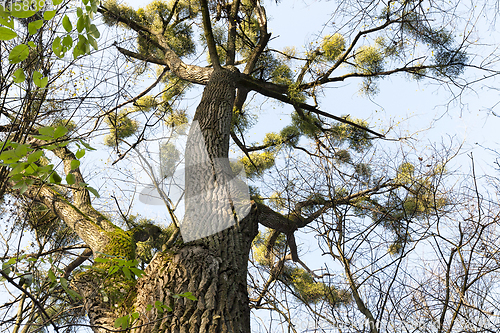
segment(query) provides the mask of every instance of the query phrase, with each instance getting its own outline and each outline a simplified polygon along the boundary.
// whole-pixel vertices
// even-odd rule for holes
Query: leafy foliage
[[[139,8],[137,11],[130,7],[112,0],[104,3],[104,7],[117,15],[142,24],[150,28],[153,33],[160,34],[165,37],[170,47],[180,56],[187,56],[195,52],[195,46],[192,37],[193,32],[191,26],[185,23],[187,18],[191,18],[197,15],[197,9],[188,2],[182,1],[176,2],[175,10],[173,7],[175,1],[164,1],[160,0],[152,2],[144,8]],[[138,46],[138,50],[141,54],[148,55],[153,55],[159,58],[163,57],[162,52],[147,39],[140,35],[137,39]],[[105,24],[113,27],[116,23],[115,18],[104,15],[103,19]],[[126,24],[121,24],[122,27],[129,28]],[[170,21],[166,20],[170,17]]]
[[[134,120],[129,117],[129,112],[125,111],[122,111],[118,113],[112,113],[108,115],[105,119],[105,121],[108,125],[110,129],[110,134],[104,139],[104,143],[108,146],[114,146],[118,145],[120,139],[123,139],[131,136],[137,131],[138,127],[138,123]]]
[[[323,38],[321,45],[325,59],[329,61],[335,61],[345,50],[345,41],[342,35],[338,33],[332,35],[328,35]]]

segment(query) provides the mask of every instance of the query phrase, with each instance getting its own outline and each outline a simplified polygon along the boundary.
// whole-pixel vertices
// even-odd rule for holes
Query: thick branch
[[[228,19],[229,23],[227,48],[226,65],[234,65],[236,58],[236,47],[237,25],[237,16],[239,11],[240,5],[240,0],[234,0],[231,6],[230,13]]]
[[[290,249],[293,261],[298,262],[297,246],[295,242],[294,232],[298,229],[306,226],[317,218],[327,210],[337,205],[347,204],[356,199],[367,195],[377,193],[381,189],[393,187],[393,183],[379,184],[369,189],[363,190],[342,198],[322,202],[312,199],[297,203],[294,210],[287,217],[276,212],[264,204],[257,204],[258,208],[258,222],[263,225],[286,235],[288,245]],[[315,206],[320,205],[322,206],[306,218],[303,218],[301,214],[303,208],[308,207]],[[274,233],[268,246],[272,247],[278,235]],[[268,248],[267,253],[270,253]]]
[[[271,229],[276,230],[285,234],[287,238],[287,242],[289,246],[291,253],[292,258],[295,262],[298,261],[297,248],[294,236],[294,232],[297,228],[296,223],[290,219],[276,212],[267,206],[259,203],[257,203],[258,209],[258,222],[263,225]]]
[[[247,60],[247,63],[243,72],[245,74],[250,75],[254,69],[258,59],[266,47],[269,41],[271,34],[267,32],[267,20],[264,8],[261,7],[259,1],[256,1],[256,6],[255,8],[259,22],[260,32],[260,37],[258,43]],[[234,105],[236,110],[242,110],[243,106],[248,94],[249,89],[244,87],[239,87],[237,92],[235,101]]]
[[[200,4],[201,8],[204,31],[211,62],[215,70],[221,69],[219,58],[216,47],[210,20],[210,16],[209,11],[207,0],[200,0]]]
[[[144,62],[152,63],[164,66],[169,70],[168,63],[165,59],[160,59],[152,56],[140,54],[140,53],[133,52],[115,45],[115,46],[119,52],[126,56],[139,60],[146,61]]]
[[[46,207],[50,209],[72,229],[77,233],[80,238],[96,252],[103,252],[104,249],[109,242],[109,238],[104,230],[89,216],[72,204],[62,195],[47,185],[44,185],[40,188],[33,188],[26,191],[24,195],[31,198],[40,200]],[[102,215],[100,219],[104,219]]]
[[[77,268],[78,267],[89,258],[92,254],[93,253],[91,249],[87,248],[80,254],[77,258],[67,265],[64,271],[64,278],[68,279],[73,270]]]
[[[130,28],[149,40],[149,41],[162,50],[165,56],[165,62],[169,67],[170,70],[177,76],[182,79],[190,82],[204,85],[208,82],[213,69],[197,66],[185,64],[169,46],[166,39],[163,35],[154,32],[148,28],[128,18],[119,15],[102,6],[97,9],[101,14],[109,16],[126,25]]]
[[[241,76],[240,84],[247,86],[250,89],[260,93],[265,96],[273,98],[294,106],[314,113],[352,126],[368,132],[380,138],[385,136],[372,130],[355,123],[347,120],[341,117],[336,116],[320,110],[313,106],[306,104],[307,103],[296,102],[287,96],[273,90],[267,89],[261,86],[258,81],[254,80],[248,76]]]
[[[65,174],[67,175],[72,174],[76,180],[75,185],[71,187],[73,200],[71,202],[63,195],[57,191],[55,186],[43,185],[39,187],[34,186],[23,194],[32,199],[39,200],[48,208],[50,209],[73,230],[78,234],[78,235],[95,253],[104,251],[110,240],[108,233],[118,229],[110,221],[92,207],[89,192],[81,183],[85,183],[83,176],[78,168],[71,169],[71,161],[76,159],[75,155],[66,147],[61,147],[53,150],[53,153],[63,161]],[[37,139],[30,139],[31,144],[37,146],[41,146],[46,143]]]
[[[248,74],[252,73],[254,69],[258,59],[266,47],[271,36],[271,34],[267,32],[267,19],[265,11],[263,7],[261,7],[259,1],[256,1],[256,6],[255,8],[259,23],[260,33],[260,37],[257,46],[253,49],[252,53],[248,59],[246,66],[243,73]]]

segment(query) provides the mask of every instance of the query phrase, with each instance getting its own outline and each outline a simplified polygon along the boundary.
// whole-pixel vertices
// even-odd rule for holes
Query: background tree
[[[429,237],[429,228],[448,212],[451,198],[440,188],[447,158],[426,169],[417,161],[392,158],[392,170],[373,145],[374,139],[383,137],[363,120],[334,114],[335,110],[322,110],[320,104],[325,88],[350,79],[362,79],[361,92],[376,94],[378,79],[399,73],[415,78],[459,85],[460,76],[470,63],[466,50],[468,39],[456,40],[450,23],[457,19],[449,9],[458,4],[415,2],[370,2],[357,7],[340,4],[333,6],[345,25],[323,36],[320,44],[303,49],[272,50],[264,5],[257,1],[179,1],[156,1],[139,11],[115,2],[106,2],[98,9],[106,24],[134,32],[136,43],[116,44],[116,49],[128,59],[140,60],[131,78],[120,70],[110,77],[107,68],[121,68],[117,65],[97,67],[89,91],[79,96],[70,118],[55,112],[68,128],[72,121],[80,127],[69,132],[37,114],[20,138],[11,139],[14,143],[28,142],[31,155],[47,147],[64,166],[49,175],[51,182],[24,181],[5,195],[27,202],[18,212],[43,215],[29,226],[36,234],[43,230],[43,220],[51,220],[50,235],[60,227],[75,237],[63,245],[73,246],[78,238],[88,247],[74,262],[62,257],[60,276],[56,277],[58,264],[50,263],[46,281],[62,290],[56,302],[52,290],[46,296],[53,304],[32,300],[33,307],[49,308],[54,312],[35,318],[29,311],[17,317],[29,329],[49,323],[57,330],[60,313],[67,314],[76,307],[84,309],[93,330],[101,332],[133,326],[136,331],[250,332],[250,308],[271,309],[284,317],[290,330],[295,330],[289,304],[283,302],[292,294],[317,321],[354,326],[359,330],[380,331],[374,323],[401,315],[395,311],[398,292],[406,298],[409,294],[399,270],[414,246]],[[177,226],[175,206],[168,207],[173,224],[164,230],[124,212],[116,202],[121,220],[97,210],[79,163],[89,145],[80,139],[106,128],[105,144],[116,149],[115,163],[122,163],[153,134],[151,128],[178,128],[190,119],[177,103],[188,87],[195,84],[204,86],[203,95],[192,120],[198,122],[203,141],[196,141],[191,127],[185,154],[186,165],[204,165],[199,175],[186,185],[185,197],[189,199],[202,192],[214,196],[231,175],[228,159],[231,140],[241,151],[244,168],[257,184],[271,172],[276,182],[269,190],[252,188],[253,200],[250,213],[230,228],[209,237],[183,243]],[[290,109],[291,124],[276,133],[268,133],[262,143],[250,144],[247,133],[253,118],[249,104],[254,93],[278,101]],[[305,230],[316,233],[321,250],[339,264],[343,275],[316,274],[301,257],[295,234]],[[152,64],[161,66],[153,85],[133,97],[124,96],[126,83],[147,72]],[[458,317],[462,306],[450,305],[445,289],[445,316],[452,307]],[[110,87],[117,83],[112,95],[99,96],[99,89]],[[205,189],[201,178],[214,179],[215,189]],[[5,184],[13,185],[12,171],[6,165]],[[205,161],[196,142],[206,145],[209,161]],[[250,284],[247,284],[249,256],[254,258]],[[205,226],[210,217],[203,221],[193,220],[186,222]],[[162,88],[158,95],[148,95],[156,85]],[[9,271],[4,273],[9,282],[18,284]],[[93,258],[93,266],[80,266],[87,258]],[[49,107],[51,100],[44,97],[38,104]],[[138,259],[145,268],[145,275],[135,265]],[[202,52],[195,37],[200,32]],[[360,318],[373,324],[358,325]],[[24,287],[23,295],[33,295]],[[196,61],[201,54],[209,58]],[[369,284],[378,288],[365,290]]]

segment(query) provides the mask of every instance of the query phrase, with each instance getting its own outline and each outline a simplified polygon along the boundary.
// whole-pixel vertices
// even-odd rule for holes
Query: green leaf
[[[71,170],[73,170],[77,169],[80,165],[80,161],[78,160],[72,160],[70,164],[71,166]]]
[[[165,310],[171,312],[169,311],[173,311],[172,310],[169,306],[165,305],[161,302],[159,301],[155,301],[154,307],[157,309],[158,313],[160,313],[161,314],[165,312]]]
[[[84,158],[85,152],[85,150],[83,149],[79,149],[76,153],[76,155],[75,153],[76,158],[81,159],[83,156]]]
[[[10,274],[11,272],[11,268],[10,270],[11,265],[6,263],[3,263],[2,266],[2,272],[6,273],[4,274]]]
[[[35,138],[40,140],[47,141],[52,140],[53,138],[52,136],[40,135],[31,135]]]
[[[14,29],[14,20],[13,18],[6,15],[4,16],[0,15],[0,24],[1,24],[12,29]],[[0,10],[2,9],[1,7]]]
[[[0,40],[4,40],[4,41],[13,39],[18,36],[17,33],[10,29],[5,27],[0,27]]]
[[[191,292],[186,292],[184,293],[178,295],[178,296],[187,298],[188,299],[194,301],[198,300],[197,299]]]
[[[52,4],[55,6],[56,6],[62,3],[63,0],[52,0]]]
[[[48,276],[49,278],[52,282],[56,282],[56,280],[57,280],[55,275],[53,271],[52,270],[51,268],[48,272]]]
[[[133,322],[137,319],[138,319],[140,315],[138,312],[135,312],[131,313],[131,321]]]
[[[2,271],[4,274],[9,275],[11,273],[11,269],[10,266],[8,266],[4,268],[3,267]]]
[[[46,126],[38,129],[38,131],[41,135],[50,136],[52,139],[54,136],[54,127],[50,126]]]
[[[29,175],[36,175],[39,170],[39,168],[36,164],[32,163],[27,163],[27,166],[24,171],[24,174],[28,176]],[[27,181],[28,183],[28,180]]]
[[[18,144],[16,148],[15,147],[15,151],[17,155],[22,157],[26,156],[28,152],[33,151],[33,149],[29,148],[28,145],[24,144]]]
[[[111,275],[115,274],[120,268],[119,266],[111,266],[108,271],[108,274]]]
[[[94,259],[94,262],[103,263],[107,263],[111,261],[111,259],[106,258],[102,258],[98,257]]]
[[[125,315],[125,316],[117,318],[114,323],[114,327],[117,328],[121,328],[119,329],[126,330],[129,326],[129,315]]]
[[[80,143],[88,150],[92,150],[90,151],[95,150],[97,149],[93,148],[88,144],[82,140],[80,140]]]
[[[90,45],[96,50],[98,50],[98,45],[96,41],[92,35],[88,34],[87,33],[87,38],[89,42]]]
[[[81,34],[78,36],[79,40],[78,45],[81,50],[81,52],[85,52],[82,54],[88,54],[90,51],[90,46],[89,42],[85,36]]]
[[[153,306],[150,304],[148,304],[146,308],[147,313],[148,312],[152,310]]]
[[[57,11],[54,10],[50,11],[45,11],[43,14],[44,19],[48,21],[49,20],[50,20],[55,16],[56,12]]]
[[[36,11],[30,10],[23,10],[22,8],[24,4],[25,3],[19,2],[21,3],[14,3],[10,12],[10,13],[13,17],[20,18],[27,18],[32,16],[36,14]]]
[[[42,150],[38,150],[28,156],[27,163],[33,163],[39,160],[42,155],[43,157],[43,152]]]
[[[68,129],[64,126],[59,126],[55,129],[54,134],[54,138],[56,139],[61,137],[67,134],[68,133]]]
[[[83,299],[83,298],[80,294],[75,291],[71,289],[70,289],[66,290],[66,291],[71,298],[75,300],[76,299]]]
[[[20,45],[15,46],[11,51],[8,58],[10,63],[13,64],[18,63],[26,59],[29,55],[29,48],[28,46],[24,44],[20,44]]]
[[[61,286],[66,293],[73,299],[71,300],[75,300],[80,296],[76,292],[68,288],[67,280],[63,278],[60,278]],[[62,282],[65,281],[65,283]]]
[[[26,77],[23,69],[21,68],[20,68],[16,70],[13,75],[13,81],[16,83],[20,83],[25,81]]]
[[[27,183],[27,180],[23,178],[25,178],[24,174],[16,173],[10,176],[10,177],[12,181],[16,183],[17,184],[13,186],[14,189],[18,189],[24,186],[23,183]]]
[[[131,267],[130,270],[133,273],[139,278],[146,273],[144,271],[139,269],[135,267]]]
[[[12,265],[16,263],[17,261],[17,259],[15,258],[10,258],[7,262],[2,265]]]
[[[72,185],[76,182],[76,178],[75,178],[74,174],[70,173],[66,176],[66,181],[68,185]]]
[[[80,16],[77,22],[76,28],[77,26],[77,30],[80,34],[83,30],[85,25],[85,20],[83,16]]]
[[[71,36],[69,35],[68,35],[64,37],[62,42],[65,47],[69,49],[70,48],[71,48],[73,44],[73,40]]]
[[[30,22],[28,25],[28,30],[31,36],[37,33],[40,28],[41,28],[43,24],[43,20],[35,20],[37,21]]]
[[[65,278],[61,277],[60,280],[61,286],[64,288],[68,288],[68,282]]]
[[[62,22],[63,26],[63,27],[68,33],[72,31],[73,28],[70,20],[68,16],[66,15],[65,15]]]
[[[80,38],[83,35],[79,35],[79,42],[77,44],[74,48],[73,51],[73,55],[75,59],[79,57],[81,55],[85,55],[86,53],[86,45],[87,43],[85,38],[83,37],[85,41],[81,41],[83,40]]]
[[[88,33],[90,31],[91,25],[91,19],[89,15],[85,15],[83,16],[84,20],[84,26]],[[87,10],[88,12],[88,7]]]
[[[97,190],[92,187],[88,186],[86,186],[86,189],[90,191],[96,198],[100,198],[100,196]]]
[[[162,302],[158,301],[155,301],[154,307],[157,309],[158,313],[162,314],[164,311],[163,306],[164,306]]]
[[[56,184],[60,184],[62,180],[62,179],[55,171],[53,172],[52,172],[49,178],[49,182],[52,183]]]
[[[4,152],[0,154],[0,159],[4,161],[4,163],[9,164],[19,161],[20,157],[16,154],[15,150],[11,150],[7,151],[4,151]]]
[[[57,57],[62,58],[64,55],[64,48],[62,44],[61,45],[61,41],[60,37],[57,37],[53,40],[52,45],[52,50]]]
[[[132,278],[130,271],[127,267],[123,267],[122,269],[124,274],[127,279],[131,280]]]
[[[28,44],[30,47],[30,48],[35,49],[36,48],[36,44],[32,41],[29,41]]]
[[[100,37],[100,33],[98,29],[95,24],[91,24],[90,27],[89,31],[88,33],[92,35],[96,39]]]
[[[33,74],[33,81],[38,87],[43,88],[48,84],[48,77],[43,77],[43,76],[40,72],[36,71]]]

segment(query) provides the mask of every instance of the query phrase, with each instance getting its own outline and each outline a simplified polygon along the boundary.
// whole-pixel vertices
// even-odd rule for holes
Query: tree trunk
[[[247,216],[237,216],[234,203],[230,201],[230,212],[223,211],[217,206],[209,212],[204,211],[200,214],[189,214],[190,210],[199,211],[200,203],[191,199],[191,205],[199,205],[191,208],[189,198],[202,197],[208,200],[204,206],[231,199],[231,193],[221,194],[221,189],[225,187],[232,176],[228,159],[229,139],[233,105],[238,73],[236,69],[220,69],[214,71],[204,91],[203,96],[194,118],[198,123],[203,139],[196,141],[196,135],[190,132],[186,152],[186,174],[186,223],[188,227],[181,227],[181,234],[190,234],[191,241],[157,254],[146,269],[146,275],[140,278],[122,302],[123,308],[113,311],[113,304],[108,300],[109,311],[104,311],[100,293],[87,291],[85,301],[92,325],[100,325],[93,330],[105,332],[117,317],[135,312],[139,313],[139,318],[132,324],[133,332],[250,332],[250,312],[247,285],[247,264],[252,241],[257,233],[256,206],[252,206]],[[216,223],[221,216],[234,220],[233,226],[201,239],[191,232]],[[174,294],[180,294],[190,292],[198,299],[194,301],[183,297],[173,298]],[[79,289],[84,290],[96,282],[89,281]],[[166,305],[173,310],[162,312],[159,305]],[[195,172],[188,166],[194,166]],[[148,312],[148,306],[153,308]]]
[[[177,251],[169,251],[157,254],[146,270],[146,275],[137,282],[137,297],[133,307],[142,315],[134,326],[145,325],[136,329],[137,332],[250,332],[250,312],[247,285],[247,265],[251,243],[257,232],[257,224],[251,217],[256,215],[251,213],[242,223],[193,244],[186,244]],[[157,300],[171,307],[173,311],[162,314],[154,309],[149,312],[144,311],[149,303],[154,305]],[[196,297],[197,301],[182,298],[174,300],[171,295],[190,292]]]

